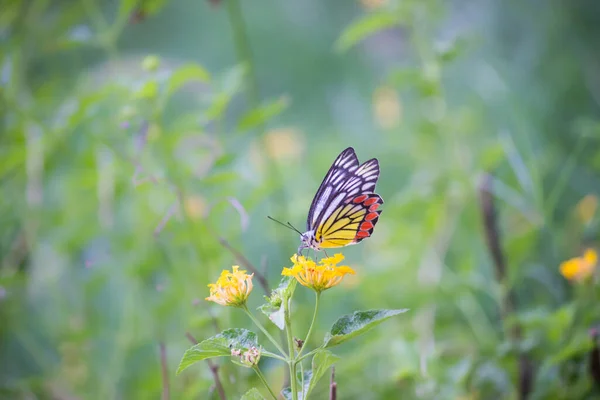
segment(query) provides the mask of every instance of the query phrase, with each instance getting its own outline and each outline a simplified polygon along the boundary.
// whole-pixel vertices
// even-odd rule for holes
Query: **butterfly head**
[[[314,230],[310,230],[300,235],[302,236],[301,237],[301,244],[298,249],[298,255],[304,249],[312,249],[316,251],[320,251],[321,249],[320,244],[321,243],[316,240]]]

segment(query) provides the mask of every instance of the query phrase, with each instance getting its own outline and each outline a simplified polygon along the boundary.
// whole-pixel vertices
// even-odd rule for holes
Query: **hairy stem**
[[[264,376],[258,367],[259,366],[254,366],[253,369],[256,373],[259,378],[263,384],[267,389],[274,400],[277,400],[277,397],[271,388],[268,384]]]
[[[239,62],[243,63],[247,68],[245,76],[245,92],[249,108],[254,109],[260,107],[260,96],[259,87],[254,65],[251,45],[247,33],[246,25],[240,5],[240,0],[226,0],[228,17],[231,25],[236,53]],[[288,201],[283,191],[277,190],[273,195],[274,212],[281,217],[289,214],[287,208]],[[277,164],[268,157],[266,157],[269,163],[268,171],[270,180],[275,183],[274,187],[281,187],[280,183],[284,182],[279,171]],[[264,137],[266,132],[265,124],[261,122],[257,128],[257,132],[260,137]]]
[[[503,324],[506,337],[516,343],[522,341],[522,332],[521,325],[516,323],[511,326],[507,322],[510,315],[516,311],[516,303],[514,293],[510,287],[507,272],[506,260],[501,243],[501,234],[497,220],[497,213],[493,193],[493,176],[488,173],[484,177],[480,187],[480,194],[481,210],[488,249],[494,263],[496,280],[502,289],[502,296],[500,300],[500,317]],[[533,366],[531,361],[526,352],[521,352],[518,359],[519,381],[518,398],[522,400],[529,398],[532,387],[534,376]]]
[[[161,399],[164,400],[170,400],[170,389],[168,371],[166,351],[166,347],[162,340],[159,344],[160,353],[161,367],[162,385],[163,387]]]
[[[287,356],[285,352],[279,344],[268,332],[260,322],[252,314],[247,307],[247,306],[242,307],[242,308],[258,328],[264,333],[267,338],[277,349],[284,357]]]
[[[296,357],[296,361],[298,361],[298,359],[302,353],[308,342],[312,333],[315,323],[318,311],[319,305],[320,296],[320,292],[316,292],[315,303],[315,307],[311,323],[305,339]]]
[[[245,64],[248,69],[247,74],[247,86],[246,91],[248,102],[251,106],[256,106],[260,103],[258,85],[254,70],[251,46],[246,34],[246,26],[240,6],[239,0],[226,0],[228,14],[233,33],[233,37],[237,55],[239,61]]]
[[[290,305],[291,300],[287,299],[284,303],[284,316],[289,355],[288,366],[289,364],[290,383],[292,394],[292,400],[298,400],[298,392],[296,374],[296,361],[292,331]]]

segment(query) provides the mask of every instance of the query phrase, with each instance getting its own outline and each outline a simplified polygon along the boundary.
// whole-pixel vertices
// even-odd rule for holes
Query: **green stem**
[[[276,359],[282,361],[286,363],[288,362],[288,359],[285,357],[280,356],[274,353],[268,352],[265,353],[266,350],[263,350],[261,354],[262,357],[267,357]]]
[[[301,384],[300,389],[303,393],[305,385],[304,376],[304,371],[303,366],[304,365],[300,364]],[[303,394],[304,396],[304,393]]]
[[[259,366],[254,366],[253,369],[256,373],[263,384],[267,389],[274,400],[277,400],[277,397],[271,388],[268,384],[264,376],[258,367]]]
[[[265,335],[268,339],[277,349],[285,358],[286,354],[279,344],[268,332],[263,326],[252,314],[249,310],[245,304],[242,308],[254,323]]]
[[[577,161],[585,144],[589,143],[589,141],[585,140],[585,136],[581,135],[576,139],[575,148],[566,161],[561,170],[558,177],[554,183],[552,190],[547,197],[546,203],[543,209],[551,213],[555,212],[556,205],[561,196],[564,192],[564,189],[569,179],[577,165]],[[552,218],[548,218],[548,222],[552,220]]]
[[[96,3],[92,0],[83,0],[82,3],[84,9],[92,23],[99,32],[103,32],[109,29],[109,25],[102,12],[98,7]]]
[[[245,80],[245,93],[249,109],[256,109],[260,107],[260,94],[255,65],[253,61],[252,48],[247,33],[246,25],[240,5],[240,0],[226,0],[227,10],[228,16],[232,31],[236,54],[238,62],[242,63],[247,69],[244,76]],[[274,213],[280,216],[289,215],[286,204],[288,204],[285,193],[281,190],[276,190],[273,194]],[[273,182],[273,187],[281,187],[283,179],[277,165],[271,159],[267,157],[268,163],[268,180]],[[263,138],[266,133],[266,128],[265,123],[261,122],[257,128],[258,135]],[[282,248],[287,247],[282,244]]]
[[[320,292],[316,292],[315,305],[315,307],[311,323],[305,339],[300,350],[299,351],[295,359],[297,360],[300,355],[301,355],[309,340],[315,323],[318,311],[319,305],[320,296]]]
[[[309,357],[318,351],[322,347],[317,347],[319,348],[314,349],[308,353],[304,355],[301,357],[296,358],[295,363],[296,361],[296,364]]]
[[[246,34],[246,26],[240,6],[239,0],[227,0],[227,10],[230,22],[233,32],[233,37],[237,55],[239,62],[244,63],[246,68],[248,68],[247,75],[247,92],[248,101],[252,108],[259,105],[259,100],[258,83],[254,71],[251,47]]]
[[[284,316],[288,346],[289,354],[289,361],[288,361],[290,377],[290,383],[292,394],[292,400],[298,400],[298,392],[296,374],[296,366],[294,344],[292,332],[291,318],[290,311],[290,305],[291,299],[284,300]]]

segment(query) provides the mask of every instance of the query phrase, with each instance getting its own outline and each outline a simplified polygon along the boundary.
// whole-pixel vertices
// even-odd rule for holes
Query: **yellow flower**
[[[297,128],[278,128],[268,131],[265,135],[261,147],[270,158],[277,161],[284,161],[289,162],[290,159],[298,159],[301,155],[304,149],[302,133]]]
[[[206,200],[202,196],[196,195],[192,195],[185,198],[184,201],[184,208],[187,215],[191,218],[196,220],[203,218],[208,215],[209,207]]]
[[[588,224],[591,222],[596,212],[598,205],[598,197],[592,194],[588,194],[577,204],[576,208],[576,212],[583,223]]]
[[[582,257],[572,258],[560,264],[560,272],[565,278],[569,280],[582,281],[587,279],[593,275],[597,264],[597,254],[595,250],[591,249],[587,249]]]
[[[311,288],[317,292],[321,292],[334,286],[340,283],[346,274],[355,274],[354,270],[347,266],[336,266],[344,259],[343,255],[338,253],[332,257],[322,258],[318,264],[313,261],[302,256],[295,255],[290,259],[295,265],[291,268],[284,268],[281,275],[294,277],[302,285]]]
[[[383,129],[391,129],[397,127],[400,123],[402,116],[402,105],[399,97],[396,91],[392,88],[383,86],[376,89],[373,95],[373,108],[374,118],[379,127]]]
[[[205,299],[208,301],[212,301],[221,305],[238,307],[244,305],[253,287],[252,282],[252,278],[254,274],[248,275],[245,270],[239,271],[238,272],[239,266],[232,266],[233,273],[227,270],[223,270],[219,278],[215,284],[209,284],[210,292],[210,296]]]

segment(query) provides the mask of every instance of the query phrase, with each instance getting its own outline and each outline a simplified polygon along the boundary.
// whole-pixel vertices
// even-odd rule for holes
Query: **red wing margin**
[[[357,243],[366,238],[370,237],[382,211],[379,207],[384,203],[382,198],[378,194],[372,193],[370,194],[362,194],[354,198],[349,202],[352,204],[356,204],[362,206],[366,211],[364,218],[360,221],[358,229],[355,237],[353,243]]]

